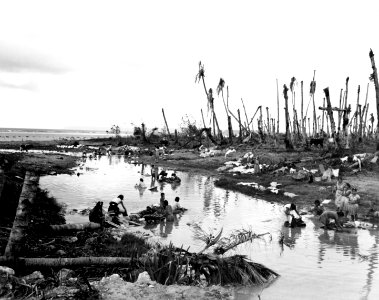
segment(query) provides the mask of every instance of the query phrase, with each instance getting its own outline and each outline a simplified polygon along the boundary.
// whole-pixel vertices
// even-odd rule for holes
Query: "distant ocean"
[[[45,129],[23,128],[0,128],[0,141],[35,141],[58,140],[67,140],[87,139],[99,137],[101,138],[114,136],[111,134],[105,132],[107,131],[93,130],[81,130],[59,129]],[[121,132],[121,136],[126,136],[131,134],[131,132]]]

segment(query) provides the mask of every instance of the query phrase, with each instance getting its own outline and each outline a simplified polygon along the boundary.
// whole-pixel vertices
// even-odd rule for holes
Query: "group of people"
[[[357,193],[357,189],[352,187],[349,183],[343,181],[342,177],[338,177],[337,183],[335,189],[335,199],[336,211],[328,210],[325,209],[319,200],[315,200],[314,205],[310,211],[312,213],[316,216],[323,225],[325,229],[342,229],[342,217],[348,218],[350,216],[351,221],[356,221],[358,217],[358,212],[360,197]],[[302,220],[301,217],[296,208],[295,204],[292,203],[285,205],[284,210],[288,220],[285,222],[285,226],[292,227],[301,227],[306,226]]]
[[[122,218],[128,218],[128,214],[123,201],[125,197],[121,194],[115,198],[110,201],[109,206],[107,211],[110,221],[118,225],[122,224]],[[165,193],[161,192],[160,199],[159,207],[158,211],[166,218],[166,221],[170,222],[174,221],[174,215],[186,210],[179,205],[180,198],[175,196],[174,204],[171,206],[168,201],[165,197]],[[98,202],[95,206],[90,212],[89,219],[92,222],[103,224],[102,223],[106,220],[103,211],[103,202]]]
[[[357,221],[357,214],[360,200],[360,196],[357,193],[357,189],[352,187],[349,183],[343,181],[342,177],[338,177],[338,178],[335,190],[335,204],[337,207],[337,212],[341,213],[347,217],[350,215],[352,221]]]

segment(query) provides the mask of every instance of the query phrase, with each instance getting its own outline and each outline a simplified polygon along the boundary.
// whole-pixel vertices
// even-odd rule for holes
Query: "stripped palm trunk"
[[[333,112],[331,104],[329,92],[329,88],[328,87],[324,89],[324,91],[327,103],[327,112],[330,120],[331,132],[332,136],[334,137],[336,133],[335,123],[334,120],[333,116]]]
[[[269,110],[269,109],[270,108],[266,107],[267,117],[267,126],[268,134],[269,136],[271,132],[270,125]]]
[[[285,110],[286,128],[286,134],[285,141],[286,149],[293,149],[290,132],[290,125],[288,107],[288,89],[286,85],[284,84],[283,88],[283,92],[285,100]]]
[[[7,257],[16,257],[21,251],[24,238],[26,232],[29,225],[29,218],[28,214],[29,208],[34,202],[38,188],[39,176],[37,176],[28,171],[27,171],[25,175],[23,186],[20,197],[13,225],[4,254]]]
[[[276,78],[277,90],[277,112],[278,110],[277,117],[277,126],[276,131],[277,129],[277,134],[279,134],[279,117],[280,113],[279,98],[278,80]]]
[[[358,112],[359,120],[358,133],[359,141],[362,141],[362,122],[363,124],[362,119],[363,119],[362,116],[362,109],[361,105],[359,105]]]
[[[317,130],[317,123],[316,125],[317,120],[316,113],[316,109],[314,97],[316,86],[315,77],[315,73],[316,71],[314,69],[313,81],[312,79],[310,90],[310,94],[312,95],[313,107],[313,133],[314,135]]]
[[[326,112],[322,111],[322,127],[321,131],[324,132],[324,121],[325,113]],[[323,100],[323,107],[325,107],[325,97]]]
[[[304,141],[306,141],[306,118],[304,117],[303,108],[303,81],[301,81],[301,126],[303,138]]]
[[[367,115],[369,107],[369,103],[367,103],[365,114],[364,127],[365,132],[365,136],[368,137],[370,133],[367,129],[367,133],[366,134],[367,119]]]
[[[93,229],[97,229],[101,227],[102,226],[98,223],[90,222],[86,222],[84,223],[74,223],[70,224],[54,225],[50,225],[50,229],[55,232],[68,231],[75,231]]]
[[[357,98],[357,103],[355,115],[354,126],[354,134],[357,134],[358,130],[358,121],[359,111],[358,113],[359,109],[359,101],[360,89],[360,85],[358,85]]]
[[[349,120],[350,106],[348,107],[347,101],[348,97],[348,87],[349,77],[347,77],[346,80],[345,99],[344,110],[342,122],[343,124],[343,131],[344,135],[343,135],[346,142],[345,148],[349,148],[348,141],[348,124]]]
[[[370,48],[369,56],[371,61],[373,72],[370,77],[374,82],[375,88],[376,97],[377,115],[377,130],[376,132],[378,138],[379,132],[379,87],[378,78],[377,69],[375,65],[374,54],[372,50]]]
[[[365,104],[363,108],[362,117],[362,123],[363,121],[364,118],[366,120],[368,105],[367,107],[368,94],[369,86],[369,82],[367,85],[366,93]],[[362,136],[366,136],[366,122],[364,122],[364,127],[363,124],[361,125],[363,126],[362,131]]]
[[[344,112],[340,111],[338,111],[338,132],[340,131],[340,127],[342,114]],[[341,110],[342,108],[342,101],[343,89],[341,89],[340,94],[339,109]],[[324,102],[324,106],[325,108],[325,104]]]
[[[238,114],[239,130],[239,138],[241,142],[242,140],[242,126],[240,116],[240,111],[238,108],[237,112]]]
[[[1,197],[2,191],[4,187],[5,181],[5,177],[4,172],[0,167],[0,199]]]
[[[162,109],[162,112],[165,123],[167,130],[169,138],[171,138],[171,136],[167,122],[164,111],[163,107]]]

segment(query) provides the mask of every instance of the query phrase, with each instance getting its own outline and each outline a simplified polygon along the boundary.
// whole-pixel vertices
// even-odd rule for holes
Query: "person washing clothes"
[[[307,225],[302,221],[302,219],[299,213],[298,212],[295,204],[293,203],[289,203],[291,204],[286,204],[284,207],[284,211],[287,217],[287,220],[284,225],[287,227],[303,227]]]

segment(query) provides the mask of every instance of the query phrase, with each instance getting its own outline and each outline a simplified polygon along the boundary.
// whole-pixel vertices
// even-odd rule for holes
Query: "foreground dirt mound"
[[[171,285],[167,286],[159,284],[147,278],[140,277],[135,283],[125,282],[118,274],[114,274],[104,278],[100,281],[93,284],[93,285],[99,292],[101,299],[131,299],[129,300],[140,299],[152,300],[159,299],[197,299],[201,300],[222,299],[233,299],[231,290],[217,286],[205,287],[205,288],[190,286]]]

